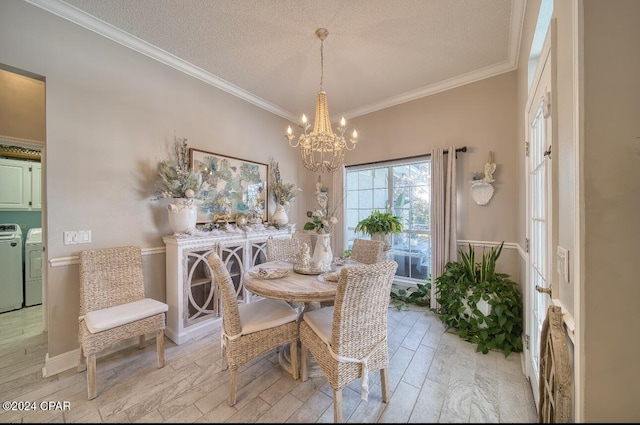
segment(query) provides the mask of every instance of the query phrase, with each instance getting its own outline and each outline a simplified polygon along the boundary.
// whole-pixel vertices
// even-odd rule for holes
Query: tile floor
[[[42,307],[35,306],[0,315],[0,401],[30,401],[39,405],[43,401],[68,402],[68,410],[0,411],[0,422],[275,422],[308,423],[333,421],[332,389],[323,377],[311,378],[307,382],[295,381],[278,364],[276,351],[269,353],[243,367],[239,376],[237,404],[231,408],[227,404],[227,372],[220,369],[221,357],[218,330],[178,346],[166,338],[166,366],[160,370],[156,366],[155,340],[148,341],[145,349],[128,348],[98,359],[98,398],[87,401],[86,375],[73,369],[43,380],[41,370],[47,350],[46,334],[40,332]],[[515,353],[506,358],[499,352],[475,353],[475,346],[446,331],[437,316],[422,307],[399,311],[393,306],[389,307],[390,403],[381,403],[378,372],[373,373],[368,403],[360,399],[358,381],[342,391],[345,422],[393,423],[457,422],[489,423],[538,422],[530,385],[521,368],[521,353]]]

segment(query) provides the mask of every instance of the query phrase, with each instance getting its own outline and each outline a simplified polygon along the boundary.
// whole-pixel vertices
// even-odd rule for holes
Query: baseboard
[[[76,349],[50,358],[48,351],[45,356],[45,365],[42,369],[42,374],[43,378],[49,377],[78,366],[79,354],[79,349]]]
[[[213,320],[204,320],[199,323],[192,325],[187,328],[177,331],[175,331],[169,327],[165,328],[165,336],[177,345],[180,345],[190,340],[214,331],[221,328],[222,322],[222,317],[219,317]]]

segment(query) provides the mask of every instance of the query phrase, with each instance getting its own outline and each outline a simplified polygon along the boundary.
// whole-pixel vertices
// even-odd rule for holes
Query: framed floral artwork
[[[196,198],[196,203],[198,207],[197,223],[235,222],[239,214],[261,222],[266,221],[268,217],[267,189],[268,185],[268,165],[196,149],[190,147],[189,152],[191,168],[202,176],[202,188]]]

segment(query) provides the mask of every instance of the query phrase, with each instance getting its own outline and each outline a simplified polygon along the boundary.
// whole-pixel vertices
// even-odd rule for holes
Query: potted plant
[[[272,217],[272,221],[275,226],[282,226],[287,225],[289,221],[288,216],[288,211],[290,203],[296,197],[297,193],[300,189],[293,183],[284,183],[282,180],[278,163],[272,157],[270,160],[270,168],[272,175],[272,184],[270,190],[273,198],[276,203],[276,209]]]
[[[400,217],[395,215],[388,211],[382,212],[375,208],[369,216],[359,221],[354,230],[358,233],[362,233],[368,235],[375,240],[382,240],[385,244],[385,250],[391,249],[391,235],[395,233],[400,233],[403,229],[403,225]]]
[[[469,253],[460,251],[460,261],[446,263],[443,274],[437,278],[436,297],[440,307],[438,313],[448,329],[454,329],[460,337],[477,345],[477,350],[486,354],[489,350],[495,349],[500,350],[507,356],[512,352],[522,352],[522,296],[517,284],[509,278],[509,275],[496,272],[496,263],[502,250],[503,242],[486,253],[483,253],[481,262],[476,262],[474,248],[469,243]]]
[[[186,138],[179,139],[174,137],[174,144],[173,157],[162,161],[158,165],[158,181],[155,190],[155,200],[166,198],[173,198],[173,203],[167,206],[170,225],[175,233],[182,233],[195,226],[197,218],[197,210],[193,199],[199,194],[202,184],[202,175],[192,170],[190,165]]]

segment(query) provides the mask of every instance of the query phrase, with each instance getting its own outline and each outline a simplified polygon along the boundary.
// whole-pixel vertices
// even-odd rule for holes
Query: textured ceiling
[[[514,69],[520,36],[525,0],[182,0],[26,0],[151,56],[163,56],[168,63],[289,119],[297,119],[303,111],[312,117],[320,81],[320,42],[315,34],[316,28],[325,27],[330,33],[324,44],[324,87],[332,116],[344,115],[349,118]]]

